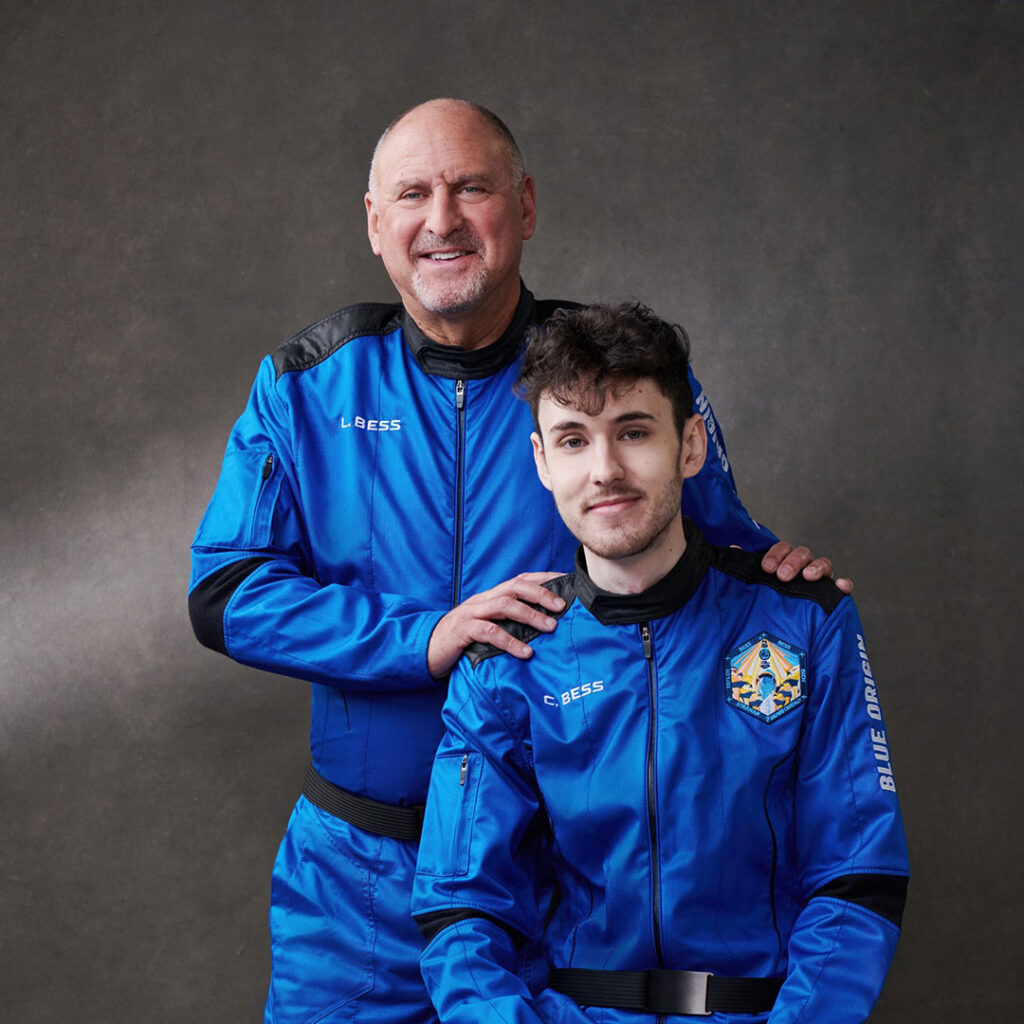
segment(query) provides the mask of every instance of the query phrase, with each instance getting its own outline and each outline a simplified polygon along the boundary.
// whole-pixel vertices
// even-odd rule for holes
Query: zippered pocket
[[[249,547],[262,547],[269,543],[271,531],[271,524],[274,508],[280,488],[281,475],[278,464],[278,460],[273,452],[268,452],[261,463],[249,533]]]
[[[466,875],[469,869],[472,833],[483,766],[482,756],[479,752],[461,751],[440,755],[436,758],[432,772],[430,794],[426,807],[424,833],[430,839],[420,845],[418,870],[435,877],[452,877]]]
[[[278,457],[271,449],[231,450],[226,454],[215,492],[198,528],[194,543],[198,546],[213,548],[248,549],[262,549],[270,545],[274,510],[278,500],[284,474]]]

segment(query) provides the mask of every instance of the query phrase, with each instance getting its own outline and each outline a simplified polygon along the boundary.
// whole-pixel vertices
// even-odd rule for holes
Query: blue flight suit
[[[356,796],[402,807],[422,806],[441,729],[440,711],[446,690],[427,673],[426,650],[433,627],[453,605],[522,571],[568,569],[575,545],[535,473],[529,438],[532,427],[529,408],[512,394],[525,332],[565,302],[538,302],[524,287],[512,322],[498,342],[469,353],[426,339],[400,305],[366,304],[344,308],[297,334],[263,361],[249,400],[229,439],[219,483],[193,542],[189,607],[199,641],[239,662],[313,683],[310,740],[313,765],[323,778]],[[416,965],[422,941],[407,912],[417,845],[360,829],[300,797],[275,863],[271,899],[272,975],[266,1020],[279,1024],[366,1019],[384,1023],[434,1020]],[[761,550],[775,538],[748,517],[737,496],[723,446],[687,493],[689,511],[719,540]],[[704,398],[709,429],[721,435]]]
[[[652,1023],[640,1005],[610,1001],[585,1009],[565,992],[566,979],[581,984],[579,972],[709,971],[720,979],[779,979],[755,1012],[714,1011],[714,1021],[833,1024],[863,1022],[876,1001],[897,942],[908,873],[908,856],[884,724],[856,607],[829,582],[784,584],[761,571],[756,555],[708,545],[694,524],[686,522],[687,550],[668,576],[640,595],[615,595],[599,590],[586,573],[582,552],[574,574],[546,584],[569,602],[551,635],[514,627],[535,649],[530,661],[519,661],[480,644],[471,647],[452,675],[443,714],[446,732],[434,763],[412,910],[429,942],[422,956],[424,977],[444,1024]],[[543,930],[537,972],[523,952],[523,940]],[[740,981],[744,993],[765,983]]]

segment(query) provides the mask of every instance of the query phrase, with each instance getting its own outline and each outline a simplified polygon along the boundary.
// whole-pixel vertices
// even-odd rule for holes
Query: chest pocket
[[[466,875],[469,869],[471,837],[483,766],[482,755],[476,752],[457,752],[437,756],[431,777],[430,797],[427,802],[424,826],[424,833],[436,838],[433,842],[421,844],[417,870],[434,877],[453,877]]]

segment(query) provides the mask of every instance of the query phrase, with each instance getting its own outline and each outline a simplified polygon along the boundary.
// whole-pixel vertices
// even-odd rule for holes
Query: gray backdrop
[[[195,644],[185,611],[189,540],[215,483],[222,449],[262,355],[304,324],[345,303],[394,296],[366,241],[362,200],[366,163],[379,128],[407,105],[435,95],[466,95],[494,108],[515,130],[538,184],[540,228],[527,247],[524,275],[537,294],[586,300],[639,298],[691,330],[697,373],[714,400],[748,509],[785,537],[808,543],[853,577],[884,699],[914,866],[903,940],[875,1021],[1012,1020],[1021,1012],[1020,699],[1022,425],[1024,6],[981,2],[521,2],[80,2],[8,0],[1,15],[3,355],[0,532],[0,742],[2,769],[1,1016],[14,1021],[252,1021],[260,1017],[267,975],[266,914],[270,866],[306,761],[307,692],[302,683],[243,669]]]

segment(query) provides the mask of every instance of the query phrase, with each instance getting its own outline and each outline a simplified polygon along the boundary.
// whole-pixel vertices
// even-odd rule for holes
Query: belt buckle
[[[660,1014],[679,1015],[710,1016],[712,1011],[707,1008],[709,978],[713,976],[710,972],[675,970],[648,970],[647,975],[647,1011]]]

